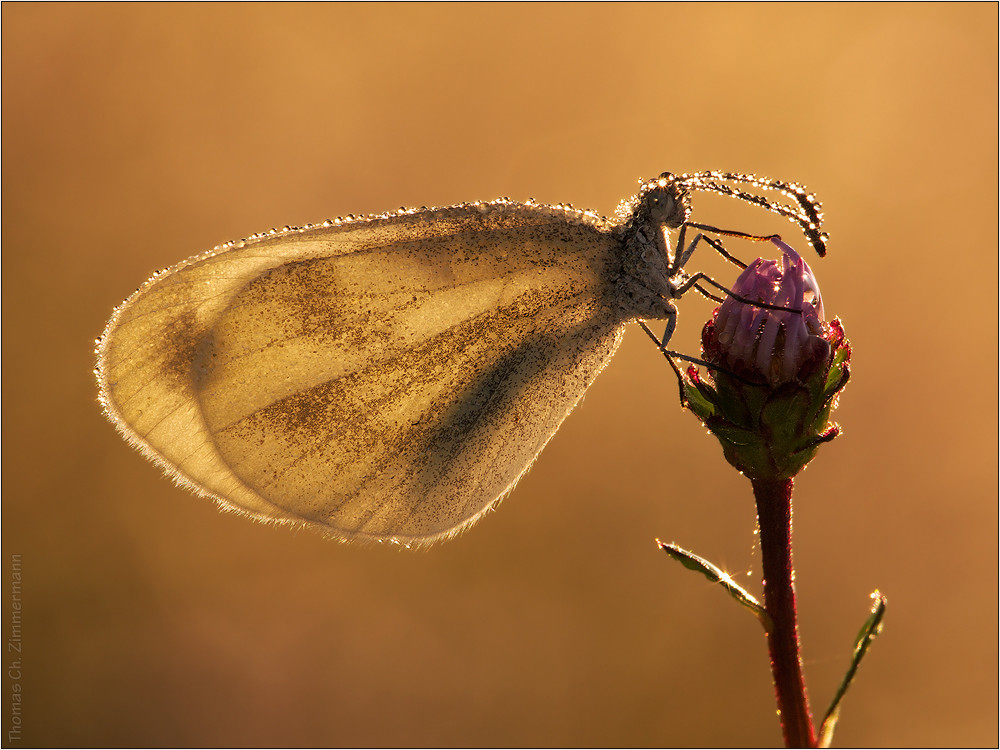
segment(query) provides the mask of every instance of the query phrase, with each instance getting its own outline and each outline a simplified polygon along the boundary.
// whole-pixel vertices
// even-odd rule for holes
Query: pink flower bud
[[[807,263],[789,246],[777,237],[771,241],[783,251],[780,269],[777,261],[757,259],[738,278],[730,296],[722,304],[717,314],[712,331],[705,330],[714,340],[706,341],[708,358],[738,373],[764,378],[771,386],[806,376],[819,364],[827,360],[831,348],[824,337],[822,299],[817,281]],[[748,305],[744,299],[786,309],[778,310]]]
[[[840,429],[828,419],[849,376],[851,349],[838,320],[826,323],[819,286],[808,264],[790,247],[775,237],[772,241],[783,251],[781,262],[758,259],[741,274],[728,297],[705,326],[702,336],[703,357],[711,366],[707,378],[702,378],[694,366],[689,368],[683,381],[686,405],[719,439],[728,462],[752,479],[786,479],[795,476],[815,454],[819,445],[836,437]]]

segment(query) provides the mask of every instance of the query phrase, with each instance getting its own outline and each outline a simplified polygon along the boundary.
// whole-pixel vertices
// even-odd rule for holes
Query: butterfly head
[[[647,181],[640,187],[637,204],[635,208],[635,218],[643,223],[648,222],[655,226],[679,227],[688,220],[691,212],[690,194],[686,187],[676,179],[672,173],[664,172],[658,177]]]

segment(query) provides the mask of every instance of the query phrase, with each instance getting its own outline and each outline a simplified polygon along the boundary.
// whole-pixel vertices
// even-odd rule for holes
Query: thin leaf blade
[[[766,630],[770,627],[771,621],[762,604],[751,594],[737,583],[726,573],[709,561],[673,543],[664,543],[657,539],[657,545],[670,557],[679,562],[686,568],[700,573],[713,583],[721,585],[737,603],[751,611],[758,619]]]
[[[834,697],[821,725],[820,732],[819,747],[829,747],[832,740],[833,732],[839,717],[841,703],[856,674],[860,664],[876,636],[880,635],[882,628],[882,623],[886,610],[887,598],[877,590],[870,595],[874,601],[870,615],[860,630],[856,639],[850,665],[846,674]]]

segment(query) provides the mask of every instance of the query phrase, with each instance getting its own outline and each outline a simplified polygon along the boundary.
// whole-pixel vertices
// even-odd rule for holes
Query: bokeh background
[[[780,742],[763,636],[757,623],[719,590],[658,553],[654,537],[677,541],[759,587],[751,493],[695,419],[679,410],[672,373],[637,329],[500,511],[457,540],[420,552],[338,545],[314,535],[250,523],[174,487],[118,437],[97,408],[92,349],[112,309],[155,270],[249,232],[343,215],[507,196],[611,211],[642,179],[666,170],[726,169],[801,181],[821,194],[832,239],[827,260],[813,259],[830,312],[843,318],[854,349],[854,376],[835,415],[845,431],[797,481],[795,522],[801,630],[814,713],[824,712],[877,586],[890,598],[886,625],[845,704],[836,740],[840,746],[996,745],[997,739],[997,5],[989,4],[856,5],[3,5],[3,458],[4,630],[10,635],[10,555],[23,556],[23,745],[772,745]],[[790,224],[723,199],[696,195],[696,216],[706,222],[797,238]],[[675,346],[694,353],[709,303],[685,299]],[[705,253],[694,261],[724,278],[732,273]],[[12,684],[6,676],[2,711],[6,745]]]

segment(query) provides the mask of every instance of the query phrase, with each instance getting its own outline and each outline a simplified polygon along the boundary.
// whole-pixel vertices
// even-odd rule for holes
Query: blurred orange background
[[[733,170],[802,182],[821,195],[832,240],[827,259],[808,258],[821,281],[828,313],[842,317],[854,348],[853,377],[834,416],[845,430],[796,482],[795,526],[800,625],[813,710],[821,715],[836,689],[876,586],[890,599],[886,623],[844,704],[835,744],[842,746],[989,746],[997,743],[997,4],[339,5],[3,5],[4,630],[11,635],[11,555],[22,559],[23,735],[25,745],[597,745],[764,746],[780,743],[763,632],[725,593],[657,552],[655,536],[692,548],[760,591],[751,493],[698,422],[678,408],[674,376],[638,328],[498,513],[458,539],[420,552],[332,543],[312,534],[252,524],[173,486],[116,435],[97,405],[91,350],[113,308],[156,269],[251,232],[340,215],[507,196],[611,211],[646,178],[664,171]],[[793,227],[763,212],[695,195],[696,219],[750,231],[777,231],[805,250]],[[685,298],[675,347],[694,353],[710,303]],[[725,278],[734,274],[701,250],[692,263]],[[4,677],[3,739],[9,745],[11,680]],[[758,248],[731,246],[750,261]]]

